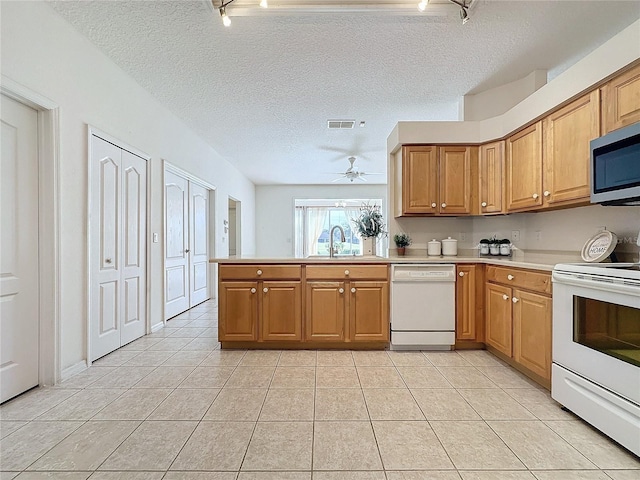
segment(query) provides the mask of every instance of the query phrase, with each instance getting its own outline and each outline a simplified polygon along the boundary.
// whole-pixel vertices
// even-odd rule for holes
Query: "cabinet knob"
[[[514,276],[510,274],[508,276],[507,274],[507,279],[509,280],[513,280],[514,278]]]
[[[432,208],[436,208],[437,205],[434,201],[431,205]]]
[[[550,191],[546,190],[548,191],[544,191],[544,195],[545,197],[549,197],[551,195]]]
[[[112,259],[110,258],[106,258],[105,261],[105,263],[110,264],[112,263]]]
[[[442,203],[441,206],[442,208],[446,208],[446,203]]]
[[[355,293],[356,292],[356,288],[354,287],[351,288],[351,293]]]
[[[256,273],[257,273],[258,276],[262,275],[263,271],[262,273],[262,270],[258,269]]]
[[[464,277],[465,273],[461,271],[460,273],[459,271],[459,276],[462,277]]]
[[[250,290],[252,294],[255,294],[256,292],[256,288],[251,288],[251,290]]]
[[[483,207],[487,207],[487,202],[482,202],[481,205]]]
[[[339,290],[338,290],[340,294],[343,294],[344,293],[344,289],[343,288],[339,288]]]
[[[266,287],[264,287],[263,290],[264,293],[267,293],[269,289]]]
[[[350,272],[347,268],[347,271],[346,269],[344,273],[347,277],[350,273]]]
[[[538,199],[539,197],[540,196],[536,193],[535,192],[532,196],[533,199]]]
[[[504,294],[503,295],[503,300],[507,300],[509,299],[508,295]]]
[[[518,302],[519,300],[518,298],[514,297],[513,296],[512,301],[514,304]]]

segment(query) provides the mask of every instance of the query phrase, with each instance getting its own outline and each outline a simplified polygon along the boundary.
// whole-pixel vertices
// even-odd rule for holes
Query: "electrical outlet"
[[[542,232],[540,230],[536,230],[538,231],[535,231],[535,239],[538,243],[539,242],[542,240]]]
[[[464,232],[460,232],[459,237],[461,242],[462,242],[466,241],[467,237],[466,238],[466,233]]]
[[[511,239],[513,242],[517,242],[520,241],[520,231],[518,230],[512,230],[511,235]]]

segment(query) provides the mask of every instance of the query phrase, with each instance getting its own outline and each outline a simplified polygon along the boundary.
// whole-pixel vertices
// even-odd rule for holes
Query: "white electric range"
[[[553,272],[553,308],[552,397],[573,412],[637,455],[640,455],[640,264],[611,263],[607,264],[557,264]]]

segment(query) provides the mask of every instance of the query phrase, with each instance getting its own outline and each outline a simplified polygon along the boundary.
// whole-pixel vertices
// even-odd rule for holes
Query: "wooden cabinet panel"
[[[478,342],[484,341],[483,315],[484,311],[484,284],[482,272],[483,265],[458,265],[457,270],[456,293],[456,339]]]
[[[604,134],[640,121],[640,65],[637,66],[610,81],[602,87],[602,95]]]
[[[261,279],[274,280],[286,279],[297,280],[301,279],[302,267],[299,265],[258,265],[253,264],[249,265],[220,265],[219,270],[219,276],[221,280],[257,280]]]
[[[501,141],[485,145],[480,147],[479,166],[478,178],[479,182],[479,212],[483,214],[496,213],[503,213],[504,171],[504,154],[505,142]]]
[[[511,300],[511,289],[503,286],[487,283],[486,290],[486,343],[506,355],[512,357],[512,333]]]
[[[258,286],[257,282],[221,282],[219,290],[219,309],[220,313],[219,322],[219,341],[257,341],[258,337],[258,299],[257,290]]]
[[[347,264],[343,265],[306,265],[306,279],[321,280],[326,279],[330,280],[347,279],[372,279],[387,280],[389,267],[386,265],[359,265]]]
[[[389,340],[389,298],[388,283],[382,282],[353,281],[349,283],[350,336],[351,341],[376,341],[385,342]]]
[[[456,215],[472,213],[473,197],[474,190],[472,181],[473,177],[472,173],[475,169],[475,164],[477,160],[477,147],[451,146],[438,148],[439,196],[439,213]]]
[[[543,293],[551,293],[551,279],[550,274],[546,273],[529,271],[520,269],[516,269],[505,267],[488,266],[486,274],[487,280],[515,287],[528,289]]]
[[[600,137],[600,104],[599,91],[596,90],[582,97],[545,118],[543,126],[544,134],[544,172],[543,177],[544,189],[543,194],[545,204],[552,205],[569,202],[588,201],[590,197],[590,140]]]
[[[542,205],[542,165],[542,122],[537,123],[511,136],[506,143],[506,190],[507,210],[511,211],[515,210],[528,209]]]
[[[402,163],[402,197],[404,214],[434,214],[438,212],[437,157],[436,146],[403,146]]]
[[[302,337],[302,289],[301,282],[265,281],[262,285],[262,340],[300,341]]]
[[[344,282],[327,282],[307,281],[306,286],[305,339],[309,341],[323,341],[342,342],[345,338],[345,301],[346,295]]]
[[[538,375],[548,380],[551,378],[551,361],[552,303],[550,297],[519,290],[513,290],[513,321],[514,325],[513,342],[513,356],[516,361]]]

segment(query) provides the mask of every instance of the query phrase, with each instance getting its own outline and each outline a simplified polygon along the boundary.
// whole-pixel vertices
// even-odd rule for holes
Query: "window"
[[[345,242],[340,242],[340,231],[334,231],[334,246],[337,250],[337,255],[362,255],[361,240],[352,228],[353,224],[351,220],[359,215],[359,209],[362,204],[367,202],[381,205],[381,199],[356,199],[348,200],[307,199],[295,201],[295,257],[303,258],[309,256],[329,256],[330,236],[330,229],[338,224],[344,230]]]

